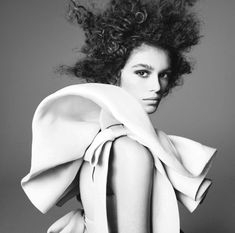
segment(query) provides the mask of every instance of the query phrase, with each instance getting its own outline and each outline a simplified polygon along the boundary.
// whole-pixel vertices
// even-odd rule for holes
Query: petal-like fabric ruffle
[[[115,138],[126,135],[147,147],[151,152],[154,158],[155,168],[152,207],[153,232],[162,233],[176,233],[180,232],[177,198],[188,210],[193,211],[205,196],[211,182],[205,178],[216,150],[189,139],[166,134],[159,130],[155,131],[147,115],[138,101],[131,96],[121,88],[115,86],[103,84],[81,84],[67,87],[51,95],[42,101],[35,112],[33,123],[32,161],[30,173],[22,181],[22,187],[34,205],[44,213],[56,203],[60,205],[72,197],[79,194],[79,188],[77,175],[84,159],[96,168],[97,191],[96,200],[96,218],[94,222],[97,232],[108,233],[105,193],[106,186],[109,152]],[[82,228],[82,217],[81,212],[71,212],[51,228],[49,232],[59,232],[63,233],[74,232],[70,230],[77,227]],[[97,163],[103,155],[104,164]],[[111,116],[107,118],[103,112]],[[108,118],[113,119],[107,124]]]
[[[79,168],[81,166],[82,160],[80,159],[75,161],[62,164],[55,167],[49,168],[45,171],[36,175],[34,173],[33,175],[29,174],[23,178],[22,182],[22,186],[25,192],[31,201],[41,212],[45,213],[60,200],[64,193],[75,178]]]
[[[67,214],[58,220],[48,229],[47,233],[83,233],[85,230],[84,219],[82,210],[75,210],[77,211],[72,211]]]
[[[211,184],[210,180],[205,178],[208,172],[212,162],[212,157],[215,155],[216,149],[206,146],[192,140],[182,137],[169,135],[169,138],[175,149],[177,154],[180,158],[184,167],[194,175],[193,177],[184,176],[176,172],[172,169],[166,166],[165,167],[168,177],[176,191],[177,199],[192,213],[198,205],[203,199],[207,191]]]

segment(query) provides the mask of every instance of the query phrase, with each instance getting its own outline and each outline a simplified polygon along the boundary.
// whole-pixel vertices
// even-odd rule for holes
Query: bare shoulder
[[[114,141],[113,146],[114,153],[131,154],[135,153],[134,154],[136,155],[139,154],[143,155],[143,153],[146,154],[150,154],[149,150],[147,148],[137,141],[127,136],[123,136],[118,138]]]
[[[122,167],[126,165],[130,166],[131,163],[133,169],[138,169],[141,167],[143,171],[145,167],[147,171],[153,167],[154,161],[153,157],[151,153],[147,148],[137,141],[127,136],[123,136],[123,137],[118,138],[114,141],[112,150],[113,156],[114,161],[116,161],[116,164],[120,164]]]

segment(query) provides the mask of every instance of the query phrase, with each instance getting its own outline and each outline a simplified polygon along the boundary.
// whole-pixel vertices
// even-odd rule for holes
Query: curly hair
[[[138,47],[142,44],[146,44],[158,47],[168,52],[170,59],[172,72],[165,95],[174,87],[182,84],[182,76],[192,72],[192,63],[186,54],[192,49],[190,48],[198,43],[201,37],[200,32],[200,21],[192,10],[196,0],[111,0],[106,9],[101,12],[94,12],[75,0],[70,0],[69,7],[69,20],[78,24],[85,31],[85,42],[81,50],[86,56],[79,60],[72,66],[62,66],[61,71],[72,74],[89,82],[110,83],[115,83],[120,71],[124,66],[132,50]]]

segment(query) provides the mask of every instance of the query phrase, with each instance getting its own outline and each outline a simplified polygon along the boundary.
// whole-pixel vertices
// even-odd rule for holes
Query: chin
[[[158,106],[147,106],[146,105],[145,110],[147,114],[151,114],[155,112],[156,111]]]

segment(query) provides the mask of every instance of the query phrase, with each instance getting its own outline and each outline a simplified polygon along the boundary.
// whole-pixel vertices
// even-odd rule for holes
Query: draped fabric
[[[75,210],[60,219],[49,228],[48,233],[66,233],[70,232],[79,233],[109,233],[110,231],[107,219],[106,196],[106,188],[110,150],[115,139],[121,136],[125,135],[137,141],[149,149],[153,156],[155,165],[152,198],[152,225],[153,233],[180,233],[178,206],[178,200],[192,213],[205,196],[210,185],[211,181],[205,177],[210,167],[211,161],[216,149],[203,145],[195,141],[182,137],[166,134],[162,131],[154,129],[147,115],[138,101],[121,88],[111,85],[89,83],[69,86],[58,91],[44,99],[38,107],[35,113],[32,126],[33,132],[31,168],[29,174],[22,179],[22,187],[31,201],[41,212],[45,213],[54,205],[61,205],[72,197],[79,194],[79,188],[77,175],[84,160],[89,162],[95,169],[94,180],[96,189],[95,198],[95,219],[93,223],[87,221],[83,210]]]

